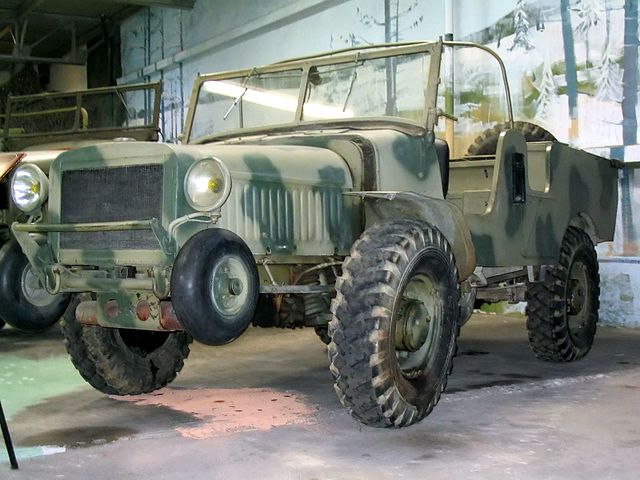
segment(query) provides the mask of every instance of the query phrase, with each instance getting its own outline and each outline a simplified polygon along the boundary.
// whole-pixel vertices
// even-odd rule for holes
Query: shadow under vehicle
[[[571,361],[585,356],[593,342],[598,314],[599,277],[594,244],[613,239],[617,200],[617,168],[612,162],[557,142],[549,133],[533,125],[513,121],[504,65],[494,52],[480,45],[437,41],[356,48],[238,71],[199,76],[193,90],[185,132],[186,144],[114,143],[81,148],[59,155],[49,170],[49,194],[37,201],[47,213],[26,223],[13,223],[12,229],[36,276],[52,294],[74,294],[62,324],[68,350],[77,369],[92,386],[108,394],[137,394],[156,390],[173,380],[183,365],[192,339],[215,346],[235,340],[250,325],[287,327],[312,326],[328,346],[335,387],[341,402],[356,419],[370,426],[409,426],[427,416],[438,402],[452,368],[459,328],[471,314],[475,300],[529,301],[529,340],[534,353],[544,360]],[[437,106],[443,51],[456,47],[472,48],[491,56],[502,75],[507,121],[481,133],[464,156],[451,156],[447,141],[436,137],[438,118],[456,119]]]
[[[41,221],[47,217],[47,211],[35,199],[42,195],[47,196],[49,168],[54,159],[62,153],[71,149],[107,141],[119,140],[158,141],[159,102],[161,97],[161,85],[157,83],[91,89],[80,91],[8,97],[5,115],[0,116],[4,122],[0,142],[4,153],[0,153],[0,328],[6,323],[26,332],[37,332],[50,327],[61,317],[69,302],[70,295],[62,293],[51,295],[40,284],[10,230],[12,222],[31,223]],[[12,181],[15,188],[15,196],[11,196]],[[97,186],[86,185],[89,189]],[[20,173],[13,174],[18,168]]]

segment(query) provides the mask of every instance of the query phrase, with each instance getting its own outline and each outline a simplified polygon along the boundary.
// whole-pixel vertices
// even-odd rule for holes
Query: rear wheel
[[[343,265],[343,273],[336,283],[337,294],[332,306],[333,317],[329,326],[332,341],[329,346],[331,369],[340,401],[356,419],[367,425],[378,427],[403,427],[416,423],[429,414],[439,400],[451,371],[456,348],[460,312],[458,274],[449,244],[439,231],[427,223],[408,220],[397,220],[375,225],[367,230],[355,244]]]
[[[86,381],[98,390],[106,394],[131,395],[146,393],[162,388],[175,379],[189,353],[190,336],[183,332],[157,332],[110,328],[81,324],[76,319],[75,312],[80,300],[80,296],[75,296],[64,315],[61,324],[67,350],[75,367]]]
[[[0,319],[17,329],[28,332],[38,332],[48,329],[59,320],[69,303],[69,294],[50,295],[40,284],[33,272],[30,264],[17,243],[13,241],[9,241],[0,248]]]
[[[568,362],[580,359],[588,353],[593,343],[597,326],[599,302],[599,278],[596,252],[589,236],[583,231],[574,227],[569,227],[563,239],[558,265],[545,267],[545,277],[543,281],[529,285],[527,292],[527,325],[530,346],[535,355],[542,360],[558,362]]]

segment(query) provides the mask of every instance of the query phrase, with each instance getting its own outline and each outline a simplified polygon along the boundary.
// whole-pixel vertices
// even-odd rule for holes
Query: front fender
[[[409,218],[428,222],[439,230],[446,237],[452,248],[459,274],[460,282],[466,279],[474,272],[476,265],[476,256],[469,229],[462,213],[456,206],[445,200],[430,197],[411,192],[352,192],[348,194],[362,197],[365,207],[366,227],[378,221],[394,218]]]

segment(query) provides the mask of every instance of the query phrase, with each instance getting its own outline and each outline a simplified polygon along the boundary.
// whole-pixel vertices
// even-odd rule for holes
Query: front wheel
[[[38,332],[48,329],[60,319],[69,303],[70,294],[63,294],[51,295],[42,287],[33,272],[28,260],[15,241],[9,241],[0,248],[0,318],[13,327],[26,332]]]
[[[171,298],[177,316],[187,332],[196,340],[209,345],[220,345],[233,341],[244,332],[251,322],[257,305],[259,293],[259,276],[254,258],[248,246],[234,233],[224,229],[213,228],[198,232],[186,242],[180,251],[174,264],[171,280]]]
[[[453,364],[460,317],[458,274],[451,248],[443,235],[434,227],[424,222],[408,220],[396,220],[377,224],[366,230],[352,248],[350,255],[343,264],[343,273],[336,283],[337,294],[332,306],[333,316],[329,326],[332,341],[329,346],[331,369],[340,401],[356,419],[369,426],[382,427],[404,427],[418,422],[432,411],[444,390]]]
[[[583,231],[574,227],[569,227],[562,241],[558,265],[545,267],[545,277],[543,281],[529,285],[527,292],[527,326],[530,346],[534,354],[542,360],[558,362],[568,362],[580,359],[588,353],[593,343],[597,326],[599,302],[599,276],[596,252],[589,236]]]
[[[61,324],[67,350],[74,365],[84,379],[96,389],[106,394],[121,395],[134,395],[151,392],[165,386],[175,379],[189,353],[191,338],[184,332],[159,332],[109,328],[81,324],[76,319],[76,309],[81,300],[81,296],[76,295],[64,315]]]

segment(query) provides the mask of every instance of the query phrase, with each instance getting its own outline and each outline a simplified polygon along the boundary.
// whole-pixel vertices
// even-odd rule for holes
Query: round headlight
[[[226,166],[218,159],[214,157],[210,157],[198,161],[191,166],[186,174],[184,187],[186,199],[191,207],[199,211],[212,211],[222,206],[229,196],[231,188],[231,176]]]
[[[48,181],[47,177],[41,169],[33,164],[23,164],[17,168],[13,175],[11,183],[11,192],[12,200],[19,209],[27,213],[33,212],[45,202],[48,196]]]

